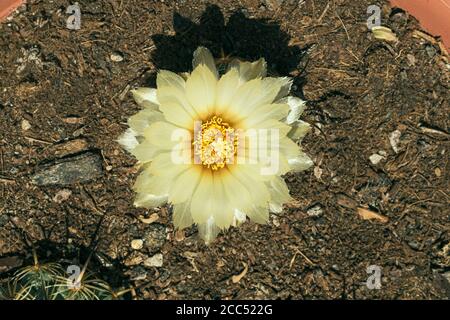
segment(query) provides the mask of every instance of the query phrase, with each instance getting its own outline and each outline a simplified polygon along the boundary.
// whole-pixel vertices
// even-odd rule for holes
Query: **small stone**
[[[434,171],[436,176],[439,177],[441,176],[441,169],[437,167]]]
[[[399,130],[395,130],[389,134],[389,139],[391,146],[395,153],[398,153],[399,151],[398,145],[400,141],[401,131]]]
[[[307,210],[307,214],[311,217],[316,217],[320,216],[323,212],[321,205],[316,205]]]
[[[150,252],[155,252],[160,250],[164,244],[166,240],[166,229],[164,225],[158,223],[148,224],[145,230],[144,240],[145,246]]]
[[[41,166],[32,178],[32,182],[37,185],[43,186],[48,185],[67,185],[91,181],[103,175],[102,166],[102,161],[101,156],[95,153],[89,152],[83,154],[62,159],[53,164]]]
[[[414,66],[416,62],[416,60],[415,56],[411,54],[407,54],[407,57],[406,55],[408,62],[408,63],[410,66]]]
[[[163,263],[163,255],[160,253],[158,253],[148,258],[144,261],[144,265],[147,267],[162,267]]]
[[[143,243],[144,243],[142,239],[135,239],[131,241],[131,247],[135,250],[139,250],[143,248]]]
[[[272,219],[272,222],[275,227],[279,227],[280,226],[280,222],[277,216],[274,215]]]
[[[340,270],[339,266],[337,264],[333,264],[331,267],[334,271],[339,272]]]
[[[409,242],[408,243],[408,244],[411,248],[415,250],[419,250],[420,246],[418,242],[416,241],[411,241]]]
[[[124,60],[124,59],[123,55],[119,52],[113,52],[110,56],[111,61],[116,62],[120,62]]]
[[[52,200],[57,203],[61,203],[67,200],[68,200],[72,193],[72,191],[68,189],[63,189],[59,191],[55,194],[55,195]]]
[[[21,127],[23,131],[26,131],[30,129],[31,127],[31,126],[30,122],[24,119],[23,119],[21,123]]]
[[[369,159],[373,165],[377,165],[380,161],[384,159],[384,157],[378,154],[372,154],[369,158]]]

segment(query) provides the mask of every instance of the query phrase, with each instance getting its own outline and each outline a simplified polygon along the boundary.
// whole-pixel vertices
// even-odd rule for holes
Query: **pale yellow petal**
[[[213,199],[212,214],[214,218],[215,223],[219,228],[224,229],[228,228],[232,224],[234,215],[234,211],[232,207],[231,208],[232,203],[227,198],[223,183],[221,177],[221,173],[214,173],[213,182]]]
[[[259,206],[254,206],[244,212],[246,213],[246,214],[250,219],[252,221],[259,224],[265,224],[268,222],[269,218],[269,211],[268,206],[263,207]]]
[[[237,90],[230,102],[228,110],[226,117],[229,121],[236,122],[246,118],[252,112],[255,107],[264,103],[259,102],[262,100],[264,101],[265,94],[262,87],[262,82],[260,78],[258,78],[249,81],[240,86]],[[267,100],[266,104],[272,102]]]
[[[233,176],[249,191],[252,199],[252,203],[255,205],[264,207],[269,203],[270,195],[267,189],[259,171],[256,166],[239,164],[237,165],[229,166],[230,171]],[[249,169],[253,167],[253,171]]]
[[[182,105],[175,101],[168,102],[162,102],[159,108],[164,115],[164,116],[167,121],[184,128],[190,130],[194,127],[194,119],[186,110]]]
[[[238,209],[235,209],[234,213],[234,217],[233,221],[232,226],[236,227],[240,225],[246,221],[246,216],[245,212],[242,211]]]
[[[277,88],[277,93],[273,101],[277,101],[285,97],[289,94],[292,84],[293,79],[288,77],[267,77],[263,79],[263,84],[266,89],[267,87],[267,90],[271,90],[273,88]]]
[[[167,150],[172,150],[173,146],[179,143],[179,136],[188,136],[189,132],[185,129],[179,127],[171,123],[160,121],[152,124],[147,128],[145,129],[144,134],[145,139],[150,143],[162,149]]]
[[[280,102],[289,104],[290,110],[290,111],[285,121],[287,124],[291,124],[298,120],[301,114],[302,114],[306,107],[306,101],[303,100],[297,97],[294,97],[290,96],[288,97],[280,100]]]
[[[219,116],[223,116],[230,108],[231,102],[237,91],[239,87],[239,74],[236,69],[232,69],[229,71],[219,79],[217,86],[217,91],[215,104],[216,112]]]
[[[118,138],[117,142],[123,146],[128,152],[132,152],[139,144],[138,139],[137,141],[136,137],[138,134],[135,130],[129,128]]]
[[[289,112],[290,108],[287,104],[265,104],[267,105],[262,105],[256,108],[248,117],[244,119],[235,126],[241,128],[254,128],[255,125],[269,119],[280,120],[286,117]]]
[[[204,65],[200,65],[195,68],[186,82],[186,94],[187,98],[191,105],[197,113],[202,119],[206,119],[210,115],[214,109],[216,94],[217,84],[217,80],[213,73]]]
[[[289,159],[288,162],[292,170],[296,172],[303,171],[309,169],[314,164],[313,162],[305,153],[301,152],[299,156],[292,158]]]
[[[181,87],[171,87],[167,86],[158,88],[157,93],[158,99],[161,105],[173,105],[175,104],[183,108],[185,112],[189,114],[193,118],[198,118],[198,115],[194,109],[190,104],[187,98],[184,85]]]
[[[278,172],[275,174],[279,175],[283,175],[287,173],[293,169],[289,163],[287,157],[284,155],[280,154],[279,161]]]
[[[190,201],[173,205],[173,220],[174,226],[178,229],[183,229],[191,226],[194,222],[191,215],[190,205]]]
[[[157,155],[163,151],[162,149],[154,145],[147,141],[143,141],[142,143],[138,144],[135,148],[131,150],[131,152],[137,159],[139,161],[142,163],[146,163],[150,161]]]
[[[135,206],[137,207],[152,208],[161,206],[167,203],[167,199],[168,199],[167,195],[157,195],[146,193],[137,193],[134,203]]]
[[[306,134],[310,131],[311,127],[309,123],[299,120],[292,124],[292,128],[290,132],[288,134],[289,137],[295,141],[302,139]]]
[[[257,123],[254,123],[251,129],[266,130],[270,131],[270,133],[274,133],[278,132],[278,136],[280,140],[281,139],[287,135],[291,129],[291,126],[288,125],[280,121],[278,121],[274,119],[267,119]],[[247,128],[245,129],[249,129],[251,128]]]
[[[234,116],[233,121],[236,122],[244,119],[257,110],[257,108],[263,105],[270,104],[275,100],[280,90],[280,83],[276,82],[268,82],[258,78],[249,81],[239,87],[230,105],[230,110],[233,114],[231,115]]]
[[[211,53],[207,48],[203,47],[198,47],[195,51],[193,55],[193,59],[192,63],[193,65],[193,69],[194,69],[199,65],[206,65],[215,76],[217,79],[218,77],[218,72],[215,63],[214,59]]]
[[[188,201],[192,196],[200,181],[202,174],[202,170],[201,166],[197,165],[192,165],[185,171],[177,177],[170,189],[169,194],[169,201],[174,204],[182,203]]]
[[[267,72],[267,64],[264,58],[260,58],[260,59],[254,62],[245,62],[235,59],[229,63],[229,68],[230,70],[234,69],[237,70],[242,83],[257,78],[261,78],[266,76]]]
[[[148,167],[142,171],[137,178],[133,186],[133,190],[138,193],[147,193],[161,195],[168,195],[169,188],[170,184],[170,181],[163,181],[158,187],[158,179],[161,178],[156,178],[149,172]],[[157,192],[151,192],[156,191]]]
[[[225,168],[221,178],[224,188],[226,196],[229,201],[234,207],[240,209],[238,210],[244,211],[252,205],[253,199],[250,193],[250,190],[246,189],[244,185],[226,168]]]
[[[213,178],[211,173],[205,172],[207,173],[203,173],[200,181],[192,197],[191,206],[191,211],[193,220],[197,224],[205,224],[210,216],[212,215],[213,197]]]
[[[172,152],[165,152],[159,154],[155,156],[151,163],[146,170],[154,176],[166,177],[180,174],[186,170],[192,167],[190,164],[178,164],[173,162],[172,156]]]
[[[292,200],[291,196],[289,195],[289,191],[287,186],[285,182],[281,177],[277,176],[274,176],[268,183],[267,181],[269,191],[270,193],[270,204],[271,204],[275,205],[274,212],[281,212],[280,207],[285,203]]]
[[[220,230],[216,225],[213,217],[209,217],[207,221],[204,223],[198,224],[198,229],[200,237],[204,240],[206,244],[210,244],[217,236],[219,234]]]
[[[286,137],[285,137],[280,140],[280,146],[279,144],[280,149],[280,153],[286,157],[287,159],[294,158],[300,155],[301,154],[301,150],[298,144]]]
[[[156,110],[154,110],[146,108],[140,111],[136,114],[132,116],[128,119],[128,125],[136,132],[140,135],[143,135],[144,130],[152,123],[164,120],[164,117],[162,113]]]
[[[283,206],[281,204],[270,202],[269,205],[269,211],[275,213],[281,213],[283,210]]]
[[[157,81],[156,79],[158,91],[161,88],[165,87],[169,87],[177,89],[184,89],[185,87],[185,81],[182,77],[175,73],[167,70],[160,70],[157,75]],[[158,96],[158,100],[159,102],[159,98]]]
[[[144,169],[137,179],[133,187],[134,190],[139,193],[146,193],[158,195],[168,195],[171,187],[178,176],[186,169],[182,166],[176,166],[172,167],[170,171],[166,171],[158,172],[158,175],[154,175],[151,166],[153,165],[153,161],[148,168]]]
[[[148,108],[153,110],[157,110],[158,108],[159,103],[157,99],[156,93],[156,89],[152,88],[141,87],[134,90],[131,90],[133,97],[137,104],[143,107]]]

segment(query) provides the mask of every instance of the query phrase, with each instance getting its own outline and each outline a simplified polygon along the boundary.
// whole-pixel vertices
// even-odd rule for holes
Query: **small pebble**
[[[398,153],[399,150],[398,145],[400,141],[401,131],[399,130],[395,130],[389,134],[389,139],[391,146],[395,153]]]
[[[118,52],[115,52],[110,55],[110,57],[111,61],[116,62],[120,62],[124,60],[124,58],[122,54]]]
[[[369,157],[369,161],[370,160],[372,164],[376,165],[382,160],[383,160],[384,157],[378,154],[373,154]]]
[[[55,195],[52,200],[57,203],[61,203],[67,200],[68,200],[72,193],[72,191],[68,189],[64,189],[59,191],[58,191]]]
[[[139,250],[143,248],[143,240],[141,239],[135,239],[131,241],[131,247],[135,250]]]
[[[23,121],[22,119],[21,126],[22,130],[25,131],[29,130],[31,128],[31,124],[29,123],[30,122],[24,119]]]
[[[312,217],[316,217],[321,215],[323,212],[323,210],[321,206],[320,205],[316,205],[307,210],[307,214]]]
[[[419,250],[420,246],[418,242],[414,241],[410,241],[409,243],[408,241],[408,244],[411,248],[415,250]]]
[[[416,62],[416,57],[415,59],[414,55],[410,54],[406,54],[408,55],[406,56],[408,61],[408,63],[410,66],[414,66]]]
[[[148,267],[161,267],[163,264],[163,255],[160,253],[158,253],[148,258],[144,261],[144,265]]]
[[[435,168],[435,172],[434,170],[436,176],[439,177],[441,176],[441,169],[439,168]]]
[[[273,217],[272,222],[275,227],[279,227],[280,225],[280,221],[279,223],[278,217],[274,216]]]

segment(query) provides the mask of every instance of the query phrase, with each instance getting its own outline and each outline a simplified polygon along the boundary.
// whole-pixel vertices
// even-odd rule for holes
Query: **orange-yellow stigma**
[[[228,123],[224,122],[221,117],[214,116],[201,125],[201,131],[197,132],[193,142],[194,148],[194,155],[198,157],[201,162],[201,164],[213,170],[217,170],[223,168],[228,163],[232,163],[237,149],[237,139],[235,131]]]

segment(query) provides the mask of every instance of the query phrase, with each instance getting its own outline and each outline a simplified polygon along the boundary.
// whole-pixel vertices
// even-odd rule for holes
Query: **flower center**
[[[228,123],[224,122],[221,117],[214,116],[201,125],[201,129],[194,133],[194,140],[193,144],[194,148],[194,155],[201,164],[213,170],[217,170],[224,167],[228,163],[232,162],[236,153],[237,139],[235,131]]]

